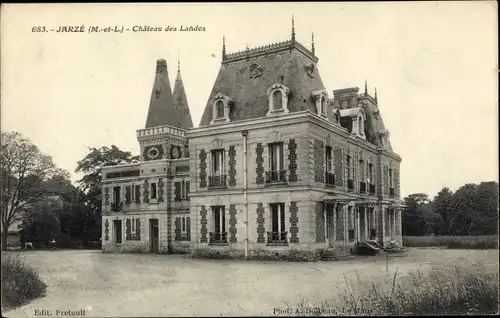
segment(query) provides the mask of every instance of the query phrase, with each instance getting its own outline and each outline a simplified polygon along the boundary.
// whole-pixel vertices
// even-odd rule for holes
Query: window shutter
[[[263,184],[264,182],[265,169],[268,169],[265,165],[264,159],[263,156],[264,150],[262,144],[263,143],[258,143],[257,142],[255,155],[256,159],[256,184]]]
[[[175,239],[176,241],[180,239],[181,225],[181,219],[180,217],[176,217],[175,222]]]
[[[136,221],[136,240],[141,240],[141,236],[139,235],[141,235],[140,226],[140,218],[137,218]]]
[[[398,169],[395,169],[394,172],[394,182],[395,194],[398,198],[399,197],[400,191],[400,174]]]
[[[175,201],[180,201],[181,199],[181,183],[179,182],[175,182]]]
[[[126,219],[126,240],[130,240],[131,238],[131,221],[130,219]]]
[[[191,240],[191,236],[190,223],[190,217],[186,217],[186,225],[187,237],[189,241]]]
[[[336,148],[334,151],[335,178],[336,185],[339,186],[343,186],[344,175],[342,163],[343,156],[341,148]]]
[[[186,181],[186,199],[189,200],[190,185],[190,181]]]

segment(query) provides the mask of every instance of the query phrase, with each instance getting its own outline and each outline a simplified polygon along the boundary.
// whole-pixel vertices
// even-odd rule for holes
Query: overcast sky
[[[314,31],[318,68],[327,90],[357,86],[362,90],[366,78],[370,93],[377,87],[380,110],[391,136],[394,151],[402,155],[401,178],[402,195],[421,191],[433,196],[445,185],[454,190],[465,183],[498,180],[498,143],[497,2],[426,2],[387,3],[324,3],[278,4],[274,3],[240,4],[128,4],[2,5],[1,34],[1,131],[18,131],[31,139],[43,152],[51,155],[58,166],[71,172],[73,180],[81,177],[74,173],[76,162],[86,155],[87,147],[113,144],[137,154],[139,150],[135,131],[144,127],[158,58],[166,58],[172,89],[176,73],[178,52],[180,51],[181,69],[194,124],[198,125],[220,66],[222,37],[224,32],[228,52],[290,39],[291,18],[294,14],[297,40],[309,48]],[[177,32],[88,33],[88,26],[116,26],[130,28],[136,25],[177,27]],[[46,26],[48,30],[62,25],[77,26],[84,24],[85,33],[32,33],[32,26]],[[203,26],[206,32],[178,32],[181,26]]]

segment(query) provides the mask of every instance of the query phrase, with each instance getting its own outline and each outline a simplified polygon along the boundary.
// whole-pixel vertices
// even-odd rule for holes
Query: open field
[[[363,257],[337,262],[298,263],[192,259],[187,256],[175,255],[123,254],[104,254],[99,251],[31,251],[19,253],[26,262],[39,271],[41,277],[48,286],[46,296],[6,313],[7,317],[33,317],[36,310],[46,310],[56,317],[56,310],[86,310],[86,316],[207,316],[232,315],[244,316],[257,315],[273,315],[277,308],[287,315],[286,309],[293,308],[305,303],[320,303],[344,292],[348,281],[381,282],[397,270],[400,276],[417,269],[424,274],[430,270],[444,266],[482,264],[492,267],[498,266],[498,250],[454,250],[430,248],[426,249],[411,249],[406,257],[390,258],[387,268],[384,256]]]
[[[487,236],[403,236],[403,246],[412,247],[443,247],[463,249],[479,249],[498,248],[498,235],[489,235]]]

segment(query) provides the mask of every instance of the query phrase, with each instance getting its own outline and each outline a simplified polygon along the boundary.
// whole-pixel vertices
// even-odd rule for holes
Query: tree
[[[468,230],[470,235],[487,235],[498,234],[498,184],[495,182],[482,182],[475,188],[474,199],[474,209],[471,215],[471,223]]]
[[[93,239],[99,239],[100,235],[101,207],[102,203],[101,198],[101,186],[102,176],[101,167],[112,166],[122,164],[134,163],[139,161],[139,156],[133,156],[129,151],[124,151],[113,145],[111,147],[89,148],[90,152],[81,160],[77,164],[76,172],[83,172],[84,176],[78,182],[80,190],[84,193],[85,197],[86,208],[80,207],[81,212],[89,218],[87,225],[95,224],[93,232],[90,228],[87,233],[92,233]]]
[[[436,229],[436,235],[448,235],[448,229],[450,220],[453,216],[454,212],[451,205],[452,204],[453,194],[449,188],[445,187],[436,195],[433,201],[434,212],[439,215],[438,223]]]
[[[425,225],[425,216],[428,211],[426,207],[429,203],[428,195],[424,193],[414,193],[403,199],[406,206],[402,221],[402,228],[404,235],[413,236],[424,235],[426,229],[428,230]]]
[[[6,249],[7,245],[7,239],[9,227],[16,222],[22,220],[23,212],[35,204],[44,199],[45,190],[43,186],[43,182],[55,175],[62,175],[66,177],[67,173],[55,167],[51,157],[42,153],[29,139],[16,132],[1,132],[0,168],[2,184],[1,209],[2,241],[2,249]]]

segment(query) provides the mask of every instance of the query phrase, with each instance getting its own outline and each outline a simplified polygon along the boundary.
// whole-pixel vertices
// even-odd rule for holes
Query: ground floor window
[[[281,242],[287,242],[287,233],[285,227],[285,203],[274,203],[270,204],[271,218],[271,232],[268,233],[268,243]]]
[[[227,243],[227,237],[225,217],[225,206],[213,206],[212,209],[212,231],[210,234],[210,243]]]
[[[177,241],[190,240],[190,217],[176,217],[175,222],[175,240]]]

